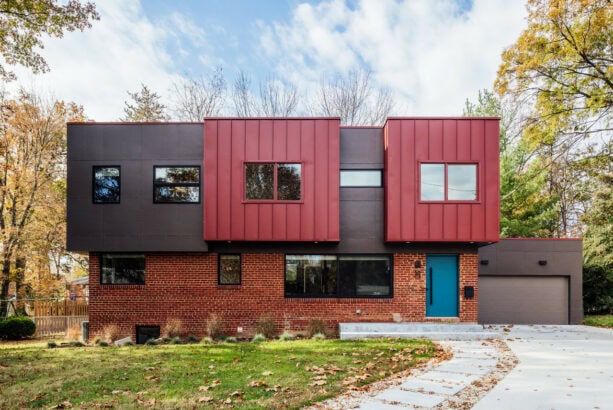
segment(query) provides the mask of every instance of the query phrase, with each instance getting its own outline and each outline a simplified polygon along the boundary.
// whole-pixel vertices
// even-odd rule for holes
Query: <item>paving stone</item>
[[[437,367],[436,371],[445,372],[457,373],[464,374],[471,374],[484,375],[490,372],[494,367],[492,366],[479,366],[474,364],[470,365],[462,364],[458,364],[453,362],[449,362]]]
[[[391,388],[376,396],[375,399],[384,400],[391,402],[398,402],[403,404],[421,407],[433,407],[446,400],[445,396],[433,394],[421,393],[411,391],[403,390],[399,388]]]
[[[453,395],[462,390],[465,386],[458,384],[448,383],[434,382],[434,381],[417,378],[417,379],[410,380],[401,384],[399,387],[407,390],[431,392],[439,394],[448,395]]]
[[[436,371],[432,371],[421,375],[421,378],[429,380],[441,382],[446,383],[451,383],[468,385],[474,381],[480,379],[483,375],[473,374],[468,374],[445,372]]]
[[[389,404],[383,402],[383,401],[371,399],[362,403],[356,409],[367,410],[399,410],[403,409],[414,408],[413,406],[408,407],[403,405]]]

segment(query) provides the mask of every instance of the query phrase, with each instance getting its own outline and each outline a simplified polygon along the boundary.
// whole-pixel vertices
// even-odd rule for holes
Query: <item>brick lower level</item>
[[[146,254],[146,285],[100,285],[100,254],[90,253],[90,305],[89,309],[90,333],[95,336],[108,324],[118,324],[123,337],[130,335],[135,338],[136,326],[153,325],[163,327],[168,319],[177,318],[182,320],[186,334],[205,336],[207,319],[212,312],[222,316],[227,335],[236,335],[238,326],[244,329],[242,336],[253,336],[256,320],[266,314],[273,314],[279,331],[302,332],[312,318],[324,320],[333,330],[339,322],[388,322],[397,321],[418,322],[431,320],[425,316],[426,294],[426,255],[422,253],[397,253],[393,255],[393,297],[384,299],[354,298],[284,298],[284,253],[242,253],[242,280],[239,286],[218,285],[217,266],[217,253],[197,254]],[[459,295],[459,322],[476,322],[478,311],[478,277],[477,254],[459,254],[459,290],[472,285],[476,291],[473,299],[465,299],[462,290]],[[415,268],[415,261],[420,261],[421,267]]]

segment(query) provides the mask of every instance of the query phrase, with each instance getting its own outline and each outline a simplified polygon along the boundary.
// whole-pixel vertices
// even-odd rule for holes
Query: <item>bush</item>
[[[177,318],[168,318],[166,324],[161,334],[166,337],[173,338],[182,336],[184,331],[183,324],[181,320]]]
[[[213,343],[213,339],[210,337],[203,337],[200,342],[200,343],[205,344],[211,344]]]
[[[57,343],[52,341],[51,341],[47,343],[47,347],[50,348],[55,348],[57,347]]]
[[[150,339],[149,339],[145,342],[145,346],[146,345],[154,346],[158,344],[158,341],[156,339],[152,338]]]
[[[279,335],[279,340],[284,341],[290,341],[294,339],[294,336],[290,333],[286,331],[280,337]]]
[[[273,315],[269,313],[259,318],[256,323],[256,334],[262,334],[268,339],[274,338],[276,333],[275,328],[276,328]]]
[[[198,338],[196,336],[192,335],[188,335],[185,340],[186,343],[196,343],[198,342]]]
[[[259,343],[266,342],[267,340],[267,338],[263,335],[258,333],[258,334],[255,335],[252,340],[253,343]]]
[[[235,337],[228,337],[223,340],[227,343],[237,343],[237,338]]]
[[[96,342],[96,345],[100,347],[108,347],[109,345],[109,343],[103,340],[98,339]]]
[[[182,344],[182,341],[180,337],[173,337],[170,342],[170,344]]]
[[[326,335],[322,333],[317,333],[310,338],[313,340],[324,340],[326,339]]]
[[[119,327],[115,324],[105,325],[102,331],[103,336],[106,341],[110,342],[114,342],[120,338],[120,331]]]
[[[83,347],[84,345],[85,344],[80,341],[76,340],[73,340],[69,342],[70,346],[75,347]]]
[[[36,330],[36,325],[30,318],[23,316],[12,316],[0,321],[0,339],[15,340],[33,336]]]
[[[613,275],[606,268],[599,266],[584,266],[583,271],[583,304],[585,314],[613,314]]]
[[[135,344],[134,342],[130,340],[131,341],[127,341],[122,345],[125,346],[134,346]]]
[[[157,339],[158,344],[166,344],[170,343],[172,339],[169,337],[161,337]]]
[[[221,337],[223,333],[223,319],[218,314],[212,313],[209,317],[207,324],[207,330],[208,336],[213,339],[217,339]]]
[[[313,319],[309,321],[306,332],[308,338],[313,338],[313,336],[317,334],[321,334],[326,335],[326,328],[325,323],[321,320],[317,319]]]

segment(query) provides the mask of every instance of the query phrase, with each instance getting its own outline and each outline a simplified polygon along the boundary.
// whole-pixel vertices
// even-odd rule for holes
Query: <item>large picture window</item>
[[[477,164],[429,163],[422,163],[420,169],[420,197],[422,201],[477,201]]]
[[[100,284],[133,285],[145,285],[145,256],[141,254],[102,254],[100,264]]]
[[[339,297],[343,298],[358,297],[372,298],[392,296],[392,261],[390,256],[384,255],[286,255],[285,280],[285,297]]]
[[[109,203],[120,203],[120,166],[93,166],[93,202],[98,204]]]
[[[301,186],[302,168],[300,163],[245,163],[245,200],[294,201],[301,200]]]
[[[200,203],[200,167],[196,166],[154,166],[154,203]]]

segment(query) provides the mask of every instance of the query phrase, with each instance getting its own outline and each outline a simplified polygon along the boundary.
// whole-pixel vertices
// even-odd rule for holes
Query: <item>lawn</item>
[[[584,317],[583,324],[591,326],[604,327],[609,328],[613,328],[613,315],[589,315]]]
[[[270,341],[259,344],[247,343],[233,343],[146,346],[50,348],[41,343],[0,343],[0,408],[67,407],[106,408],[110,407],[201,408],[298,408],[338,394],[348,389],[361,389],[364,385],[410,368],[437,355],[436,346],[425,340],[385,339],[351,341],[327,340]]]

